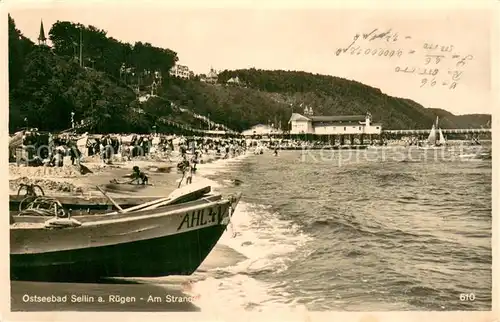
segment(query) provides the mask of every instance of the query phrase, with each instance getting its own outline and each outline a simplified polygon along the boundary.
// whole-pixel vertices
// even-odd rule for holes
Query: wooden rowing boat
[[[196,270],[213,248],[225,230],[240,199],[240,195],[225,198],[218,194],[204,194],[193,201],[193,197],[201,194],[207,187],[193,187],[185,186],[166,197],[145,203],[134,208],[125,208],[117,212],[65,217],[22,215],[18,213],[11,214],[10,237],[11,280],[94,282],[103,277],[154,277],[172,275],[190,275]]]

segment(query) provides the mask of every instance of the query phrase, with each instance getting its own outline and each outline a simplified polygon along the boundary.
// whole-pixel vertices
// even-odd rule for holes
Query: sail
[[[439,144],[441,144],[441,145],[446,143],[446,142],[445,138],[441,129],[439,129]]]
[[[431,145],[435,145],[436,141],[436,133],[435,126],[433,125],[427,140],[430,146]]]

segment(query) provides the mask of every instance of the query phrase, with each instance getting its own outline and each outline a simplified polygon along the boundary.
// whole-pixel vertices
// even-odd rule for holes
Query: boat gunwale
[[[199,202],[204,200],[205,202],[186,207],[182,207],[183,204],[173,205],[171,206],[178,206],[178,208],[165,211],[165,208],[161,208],[146,210],[139,210],[128,213],[119,213],[115,215],[108,215],[107,213],[91,215],[92,217],[119,216],[126,216],[118,218],[98,220],[83,222],[81,226],[71,227],[73,229],[88,227],[93,227],[110,224],[162,217],[180,214],[191,211],[222,205],[231,204],[231,198],[220,198],[221,194],[214,194],[216,195],[201,198],[187,203],[186,204]],[[44,227],[12,227],[11,225],[10,230],[25,230],[48,229]],[[210,200],[210,198],[215,198],[219,198],[216,200]],[[71,218],[77,219],[78,215]],[[38,216],[32,216],[32,217],[41,218]],[[48,218],[47,216],[42,218]],[[40,224],[43,222],[37,222]]]
[[[230,199],[224,199],[216,201],[209,201],[205,204],[194,205],[186,208],[175,209],[165,212],[165,209],[159,208],[148,210],[140,210],[129,213],[137,215],[133,217],[126,217],[114,219],[109,219],[100,221],[84,222],[81,227],[98,226],[102,224],[107,224],[123,222],[138,220],[143,219],[157,218],[165,216],[175,215],[181,213],[198,210],[200,208],[204,208],[211,207],[214,205],[220,205],[230,203]],[[150,214],[144,214],[148,212],[153,212]]]

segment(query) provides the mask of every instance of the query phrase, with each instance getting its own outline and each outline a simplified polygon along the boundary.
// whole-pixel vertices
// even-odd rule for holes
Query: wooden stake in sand
[[[108,196],[104,190],[103,190],[98,186],[96,186],[99,191],[117,208],[119,213],[123,212],[123,210],[109,195]]]

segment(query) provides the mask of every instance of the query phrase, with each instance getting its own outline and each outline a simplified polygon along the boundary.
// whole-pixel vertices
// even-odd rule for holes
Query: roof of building
[[[309,120],[310,119],[314,122],[350,122],[365,121],[367,116],[363,115],[341,115],[339,116],[309,116]]]
[[[209,73],[205,76],[208,78],[217,78],[218,76],[217,71],[216,73],[215,69],[211,68]]]
[[[233,78],[231,78],[226,82],[231,83],[238,83],[240,82],[238,76],[237,76]]]
[[[289,123],[293,121],[310,121],[310,118],[304,116],[298,113],[292,113],[291,117],[290,118]]]
[[[38,40],[41,41],[45,41],[48,39],[46,39],[44,30],[43,21],[41,21],[39,35]]]

